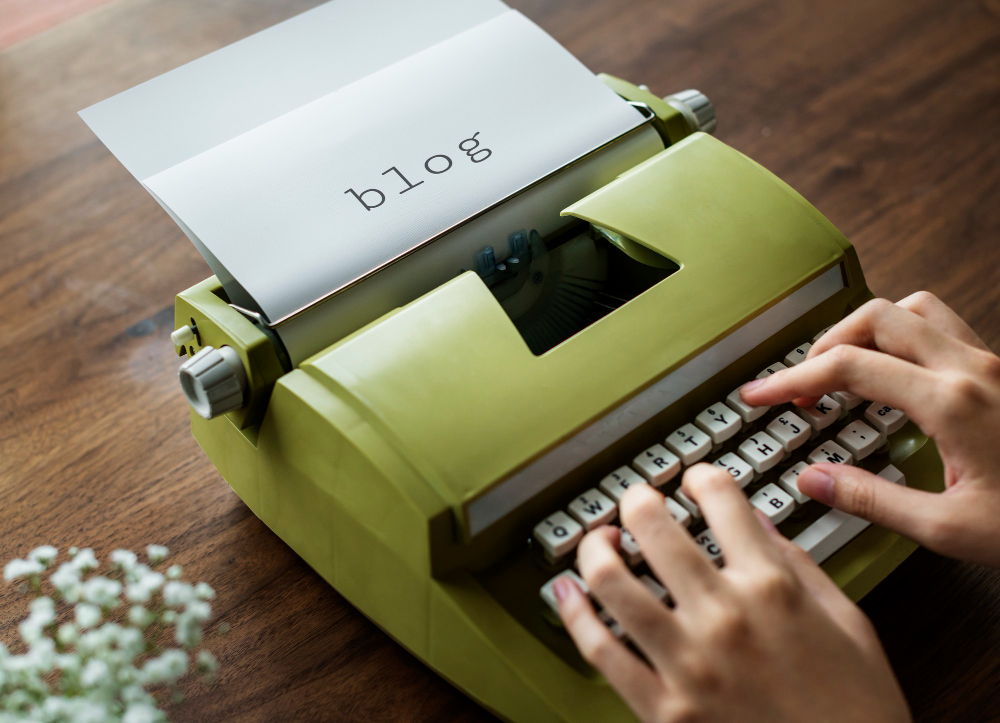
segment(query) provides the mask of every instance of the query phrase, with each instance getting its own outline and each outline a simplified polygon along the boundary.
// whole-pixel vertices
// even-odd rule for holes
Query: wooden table
[[[215,687],[189,686],[186,700],[171,711],[175,720],[483,720],[488,715],[421,665],[345,602],[255,518],[225,484],[191,437],[170,343],[173,295],[209,275],[208,268],[174,224],[79,120],[75,111],[310,7],[313,0],[120,0],[0,53],[0,560],[24,554],[36,544],[93,545],[100,554],[160,541],[189,572],[219,589],[216,611],[233,628],[214,643],[223,667]],[[592,68],[647,84],[661,94],[695,86],[710,95],[719,110],[719,137],[763,163],[815,203],[856,244],[872,290],[891,298],[929,288],[955,307],[994,348],[1000,348],[1000,7],[996,0],[829,0],[807,3],[785,0],[578,1],[511,0]],[[918,719],[981,721],[1000,710],[1000,575],[919,551],[863,602],[878,627]],[[0,588],[0,638],[11,640],[24,606],[8,585]]]

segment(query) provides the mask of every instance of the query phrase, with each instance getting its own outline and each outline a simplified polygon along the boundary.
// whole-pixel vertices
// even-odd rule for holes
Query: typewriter
[[[735,390],[749,380],[801,362],[820,334],[871,297],[854,249],[836,228],[787,184],[713,136],[715,112],[704,96],[692,90],[661,99],[642,86],[600,76],[657,133],[664,149],[570,203],[550,207],[557,230],[513,229],[499,240],[485,237],[474,254],[442,282],[402,302],[356,304],[336,295],[297,316],[322,312],[340,321],[304,335],[233,305],[214,276],[176,297],[174,343],[194,435],[223,477],[254,513],[359,610],[438,673],[497,715],[513,721],[630,721],[633,716],[605,680],[581,659],[554,612],[550,581],[560,574],[574,575],[575,547],[587,529],[618,522],[616,505],[628,485],[649,483],[664,492],[669,510],[714,560],[725,558],[694,503],[678,489],[684,468],[702,460],[725,467],[755,506],[812,555],[852,599],[859,600],[916,549],[916,543],[810,500],[797,490],[796,475],[810,461],[858,464],[898,483],[930,490],[942,488],[942,467],[932,442],[897,409],[846,393],[830,394],[811,408],[746,406]],[[667,593],[644,564],[641,552],[626,532],[621,551],[637,575],[664,600]],[[299,333],[294,353],[286,342]]]

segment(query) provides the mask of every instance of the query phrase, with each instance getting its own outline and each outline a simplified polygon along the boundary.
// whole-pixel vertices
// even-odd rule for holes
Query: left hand
[[[616,528],[603,527],[590,532],[579,545],[579,569],[592,594],[648,659],[649,665],[630,651],[599,619],[590,600],[566,577],[554,586],[561,617],[584,658],[602,672],[642,721],[672,722],[689,721],[755,721],[778,723],[797,721],[906,723],[912,717],[870,621],[804,552],[783,537],[764,519],[758,520],[744,496],[724,469],[701,463],[688,470],[683,477],[683,491],[698,503],[725,556],[725,568],[718,569],[667,511],[661,494],[648,485],[633,486],[623,497],[620,508],[623,525],[633,534],[653,572],[668,589],[677,606],[670,610],[632,574],[617,551],[619,535]]]

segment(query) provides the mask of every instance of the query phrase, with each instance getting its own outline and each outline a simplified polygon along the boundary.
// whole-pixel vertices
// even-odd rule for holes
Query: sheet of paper
[[[145,186],[173,211],[243,286],[270,319],[276,319],[388,262],[441,230],[446,229],[635,124],[637,113],[608,89],[562,47],[518,12],[508,11],[148,179]]]
[[[81,111],[81,117],[130,172],[140,181],[291,111],[510,9],[500,0],[337,0],[324,4],[168,72]]]

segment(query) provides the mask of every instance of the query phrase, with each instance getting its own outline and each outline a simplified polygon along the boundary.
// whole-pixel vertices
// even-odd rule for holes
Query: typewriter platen
[[[719,554],[693,507],[675,494],[683,467],[697,460],[718,461],[733,473],[755,504],[767,505],[784,533],[802,538],[840,587],[859,600],[915,549],[915,544],[883,529],[825,517],[829,510],[794,493],[794,467],[815,455],[839,456],[924,489],[942,488],[942,470],[934,445],[912,424],[871,401],[841,395],[821,410],[741,408],[731,392],[777,363],[792,364],[816,335],[871,298],[855,253],[841,233],[801,196],[763,168],[703,131],[714,129],[714,112],[702,95],[690,91],[662,100],[639,86],[601,76],[657,132],[665,148],[570,205],[551,208],[557,231],[499,227],[439,284],[400,305],[348,304],[336,295],[315,305],[328,320],[309,326],[308,354],[288,349],[280,327],[232,307],[214,276],[177,295],[174,338],[196,439],[233,489],[259,517],[358,609],[453,684],[505,719],[521,721],[631,721],[632,715],[606,682],[582,661],[539,592],[554,575],[573,568],[573,543],[588,525],[615,521],[615,496],[631,481],[649,481],[663,490],[709,554]],[[644,575],[640,554],[629,560]]]

